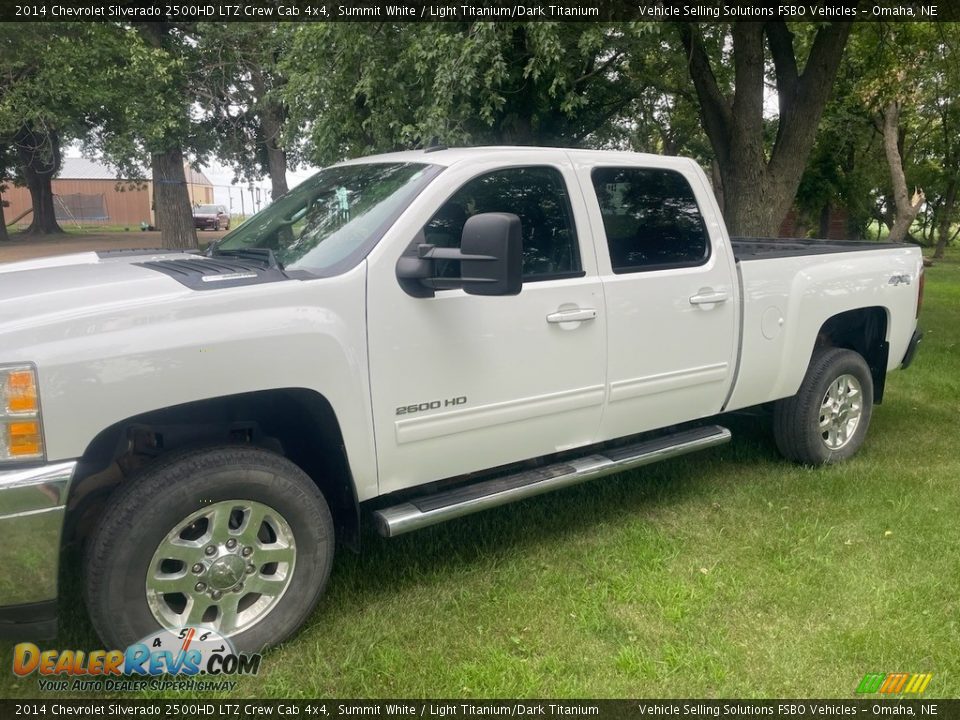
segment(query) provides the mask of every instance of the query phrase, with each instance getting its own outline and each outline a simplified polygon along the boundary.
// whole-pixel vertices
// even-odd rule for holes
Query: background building
[[[152,199],[153,187],[150,170],[146,171],[144,181],[134,181],[120,177],[116,169],[99,162],[82,158],[63,158],[60,174],[52,182],[57,220],[64,225],[119,225],[137,229],[142,222],[155,225]],[[9,185],[0,198],[8,203],[5,209],[6,222],[17,228],[29,225],[31,201],[27,188]],[[214,203],[214,190],[212,182],[202,173],[185,164],[185,172],[191,205]]]

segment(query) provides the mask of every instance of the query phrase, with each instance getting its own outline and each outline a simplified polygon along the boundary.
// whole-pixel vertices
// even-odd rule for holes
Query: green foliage
[[[616,81],[628,83],[632,99],[602,126],[589,135],[586,143],[595,147],[694,157],[708,168],[713,158],[713,152],[703,129],[698,102],[690,84],[686,59],[683,53],[677,51],[677,38],[673,28],[663,23],[635,23],[623,30],[631,40]]]
[[[200,133],[191,118],[192,84],[196,79],[196,56],[185,28],[173,28],[168,36],[158,37],[155,28],[105,23],[0,23],[0,138],[12,136],[21,126],[58,133],[62,141],[83,140],[90,149],[102,152],[130,176],[137,177],[151,152],[169,148],[171,143],[181,143],[201,155],[210,147],[209,138]]]
[[[885,159],[879,125],[879,114],[885,104],[896,101],[901,105],[900,142],[905,174],[909,185],[923,188],[928,200],[921,213],[920,224],[930,230],[943,222],[957,222],[960,203],[949,201],[950,187],[960,182],[960,32],[950,24],[922,23],[883,24],[863,23],[855,26],[830,104],[825,112],[816,145],[799,190],[796,204],[812,219],[826,203],[846,208],[850,218],[850,231],[853,236],[865,236],[872,221],[889,223],[892,217],[891,182]]]
[[[212,147],[211,137],[192,117],[192,108],[199,79],[196,44],[191,35],[192,27],[169,27],[146,23],[140,26],[100,25],[101,34],[97,46],[109,54],[101,59],[110,67],[103,80],[104,101],[92,116],[91,128],[84,138],[88,149],[101,153],[128,177],[138,178],[151,155],[179,146],[199,157],[206,155]]]
[[[79,139],[136,178],[151,153],[179,144],[195,159],[215,153],[244,180],[263,176],[268,169],[267,142],[273,137],[290,162],[328,163],[373,152],[446,144],[537,144],[616,148],[693,156],[707,168],[715,161],[676,28],[666,23],[198,23],[128,25],[105,23],[8,24],[0,28],[0,145],[23,125],[57,132],[64,143]],[[933,240],[932,228],[960,220],[956,188],[960,178],[960,79],[957,26],[943,23],[857,23],[796,199],[811,228],[826,204],[847,208],[853,235],[863,234],[871,221],[890,219],[889,181],[876,124],[877,109],[892,98],[902,103],[901,125],[906,179],[927,191],[918,231]],[[702,23],[698,28],[721,94],[734,97],[734,61],[730,23]],[[814,23],[790,23],[797,59],[807,57],[819,25]],[[767,159],[778,137],[778,118],[768,113],[763,122],[763,143]],[[0,153],[0,180],[15,174],[16,161]],[[768,88],[776,87],[774,68],[768,52],[765,69]]]
[[[258,180],[269,173],[268,142],[282,145],[287,157],[295,160],[299,143],[294,139],[289,146],[283,146],[282,130],[288,113],[280,91],[286,81],[277,64],[289,52],[288,45],[292,34],[290,26],[273,23],[201,23],[196,27],[197,77],[194,96],[202,113],[201,124],[211,136],[217,157],[232,166],[238,179],[250,182]]]
[[[890,183],[883,154],[882,141],[873,114],[864,104],[856,91],[857,82],[864,74],[864,64],[871,61],[858,52],[859,35],[855,29],[846,60],[839,72],[832,98],[825,110],[816,142],[798,190],[796,204],[802,218],[815,234],[819,214],[825,206],[844,208],[848,214],[848,229],[852,237],[865,237],[867,227],[876,216],[876,205],[870,193],[873,189]]]
[[[94,24],[47,23],[1,23],[0,28],[0,146],[0,182],[11,177],[20,181],[15,136],[26,129],[37,138],[48,140],[38,147],[38,164],[54,165],[59,152],[58,138],[62,141],[86,132],[90,111],[104,102],[103,83],[90,81],[101,71],[99,54],[88,50],[87,46],[96,44],[100,32]]]
[[[347,156],[428,145],[435,141],[450,144],[493,143],[581,145],[594,133],[605,131],[637,95],[636,74],[627,72],[631,51],[652,36],[649,24],[620,25],[545,23],[308,24],[298,27],[280,67],[289,81],[282,92],[291,109],[292,127],[306,129],[308,157],[319,164]]]
[[[96,42],[97,28],[91,24],[52,23],[44,24],[26,23],[22,24],[4,23],[0,25],[0,134],[9,136],[24,125],[60,130],[81,124],[86,113],[99,99],[100,84],[91,82],[91,75],[99,69],[97,54],[82,46]]]

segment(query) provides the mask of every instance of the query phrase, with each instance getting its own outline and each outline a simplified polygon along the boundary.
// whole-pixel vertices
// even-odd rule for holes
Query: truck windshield
[[[334,275],[351,267],[369,252],[409,203],[441,170],[440,166],[412,163],[370,163],[326,168],[307,180],[229,233],[211,249],[211,254],[254,249],[270,250],[281,267],[290,270],[304,270],[324,276]]]

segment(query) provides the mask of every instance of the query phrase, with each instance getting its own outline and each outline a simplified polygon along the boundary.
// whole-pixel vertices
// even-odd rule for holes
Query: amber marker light
[[[26,364],[5,366],[0,366],[0,463],[39,459],[43,457],[45,453],[36,368]]]
[[[7,412],[11,414],[37,413],[39,409],[35,373],[31,370],[17,370],[7,374],[7,389],[6,396]]]
[[[7,426],[8,434],[7,451],[10,457],[24,459],[42,455],[42,441],[39,421],[10,422]]]

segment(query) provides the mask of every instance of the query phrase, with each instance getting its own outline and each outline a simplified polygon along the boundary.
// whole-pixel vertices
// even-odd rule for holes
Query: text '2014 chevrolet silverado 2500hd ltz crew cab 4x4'
[[[246,651],[284,640],[309,616],[328,580],[336,540],[354,546],[364,518],[391,536],[563,486],[723,443],[731,434],[707,418],[774,400],[773,430],[782,455],[804,464],[843,461],[860,447],[889,370],[909,364],[919,340],[917,319],[922,293],[922,261],[918,248],[870,243],[730,240],[704,173],[691,160],[626,153],[537,148],[438,149],[362,158],[324,169],[201,254],[167,251],[92,252],[0,265],[0,525],[4,536],[0,612],[7,631],[54,631],[61,546],[82,539],[85,603],[106,647],[123,647],[161,628],[210,627]]]

